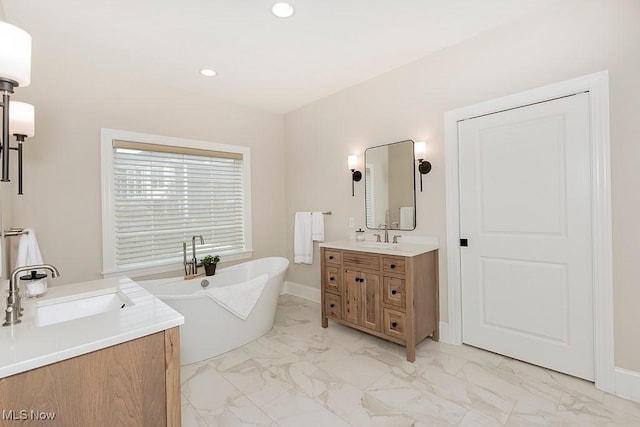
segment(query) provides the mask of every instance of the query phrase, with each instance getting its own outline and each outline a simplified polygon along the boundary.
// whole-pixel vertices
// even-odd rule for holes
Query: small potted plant
[[[217,264],[220,260],[220,256],[219,255],[211,256],[213,255],[208,255],[204,257],[203,257],[201,261],[205,269],[205,272],[206,276],[210,276],[215,275],[216,266]]]

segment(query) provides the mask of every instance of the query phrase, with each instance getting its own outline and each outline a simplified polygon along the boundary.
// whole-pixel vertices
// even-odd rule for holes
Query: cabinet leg
[[[327,328],[328,326],[328,319],[327,317],[323,317],[322,320],[322,325],[321,323],[322,328]]]
[[[407,361],[412,362],[416,361],[415,360],[415,345],[413,346],[407,346],[406,349]]]

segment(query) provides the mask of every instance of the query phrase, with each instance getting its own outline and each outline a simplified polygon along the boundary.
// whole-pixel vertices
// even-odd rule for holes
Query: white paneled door
[[[464,343],[590,380],[594,379],[591,229],[591,166],[589,94],[583,93],[462,121],[459,125],[460,237],[467,240],[467,246],[461,241],[461,266]]]

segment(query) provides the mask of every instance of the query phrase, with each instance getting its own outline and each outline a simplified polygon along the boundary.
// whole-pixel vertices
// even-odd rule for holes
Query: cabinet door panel
[[[360,273],[352,270],[345,270],[345,294],[343,315],[345,321],[360,325],[360,319],[359,308],[362,292],[362,287],[360,281]]]
[[[364,282],[361,281],[363,295],[362,298],[361,308],[363,317],[362,324],[364,327],[378,331],[381,331],[381,287],[380,276],[375,274],[363,273],[361,277]]]

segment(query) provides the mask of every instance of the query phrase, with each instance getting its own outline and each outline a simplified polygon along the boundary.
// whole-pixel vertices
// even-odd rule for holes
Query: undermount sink
[[[53,299],[44,299],[36,302],[35,313],[35,322],[37,326],[45,326],[118,310],[134,305],[130,299],[115,288],[104,290],[99,294],[93,292],[77,294]]]
[[[359,243],[358,246],[362,248],[379,249],[393,249],[398,247],[398,243],[372,242],[362,242],[364,243]]]

